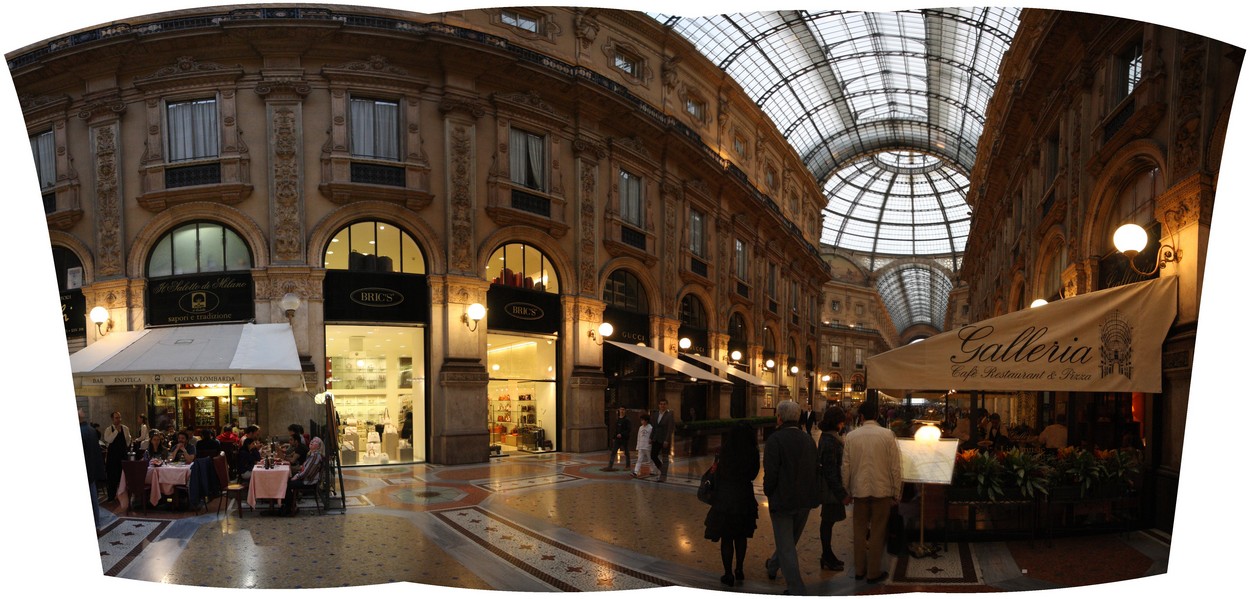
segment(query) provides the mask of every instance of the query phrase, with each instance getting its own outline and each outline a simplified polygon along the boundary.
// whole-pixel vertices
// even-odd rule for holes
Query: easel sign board
[[[919,441],[907,438],[901,438],[896,440],[900,450],[903,482],[950,485],[952,483],[953,471],[959,445],[959,439],[939,439],[935,441]]]

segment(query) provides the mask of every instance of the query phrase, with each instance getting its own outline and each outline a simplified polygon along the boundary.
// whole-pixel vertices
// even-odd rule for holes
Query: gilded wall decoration
[[[95,128],[94,142],[95,166],[96,225],[97,251],[96,259],[97,275],[100,279],[124,276],[124,252],[122,212],[119,176],[117,170],[118,157],[116,144],[117,122]]]

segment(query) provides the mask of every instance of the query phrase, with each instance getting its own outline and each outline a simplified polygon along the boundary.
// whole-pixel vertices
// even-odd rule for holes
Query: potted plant
[[[1056,467],[1059,485],[1074,488],[1077,496],[1083,498],[1087,496],[1101,478],[1102,466],[1096,456],[1091,452],[1082,449],[1069,446],[1058,450],[1056,458]]]
[[[994,501],[1004,495],[1004,482],[1007,472],[1002,460],[1001,452],[983,451],[976,449],[970,449],[961,452],[957,455],[954,478],[954,485],[949,496],[951,500],[965,500],[959,489],[975,490],[975,498]]]
[[[1098,486],[1099,494],[1105,497],[1119,497],[1127,494],[1133,490],[1134,480],[1139,471],[1139,464],[1136,452],[1129,450],[1095,450],[1095,456],[1099,462],[1100,478]]]
[[[1023,497],[1032,498],[1049,493],[1050,480],[1052,468],[1042,454],[1027,451],[1020,448],[1014,448],[1004,453],[1003,464],[1007,472],[1007,476]]]

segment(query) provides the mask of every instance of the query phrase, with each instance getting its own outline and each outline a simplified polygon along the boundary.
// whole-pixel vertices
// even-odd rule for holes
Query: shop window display
[[[494,333],[489,335],[487,352],[490,374],[488,389],[488,427],[492,445],[499,445],[502,451],[519,451],[536,452],[549,450],[554,447],[556,402],[556,347],[553,337]]]
[[[332,392],[338,419],[340,458],[343,465],[365,465],[398,462],[425,461],[424,414],[425,377],[423,360],[419,359],[424,343],[424,328],[418,327],[352,326],[327,326],[327,391]]]

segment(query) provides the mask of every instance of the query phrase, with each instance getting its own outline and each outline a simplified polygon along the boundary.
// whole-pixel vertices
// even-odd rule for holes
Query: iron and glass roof
[[[996,85],[998,66],[1016,31],[1019,8],[933,9],[878,13],[847,11],[781,11],[685,17],[656,14],[650,15],[685,38],[734,79],[771,119],[824,188],[828,201],[823,220],[822,243],[873,256],[872,263],[890,262],[875,257],[929,257],[959,262],[966,242],[971,212],[965,198],[988,103]],[[938,269],[932,272],[946,282],[937,285],[933,276],[901,276],[898,293],[882,294],[899,331],[921,322],[941,328],[951,282]]]

